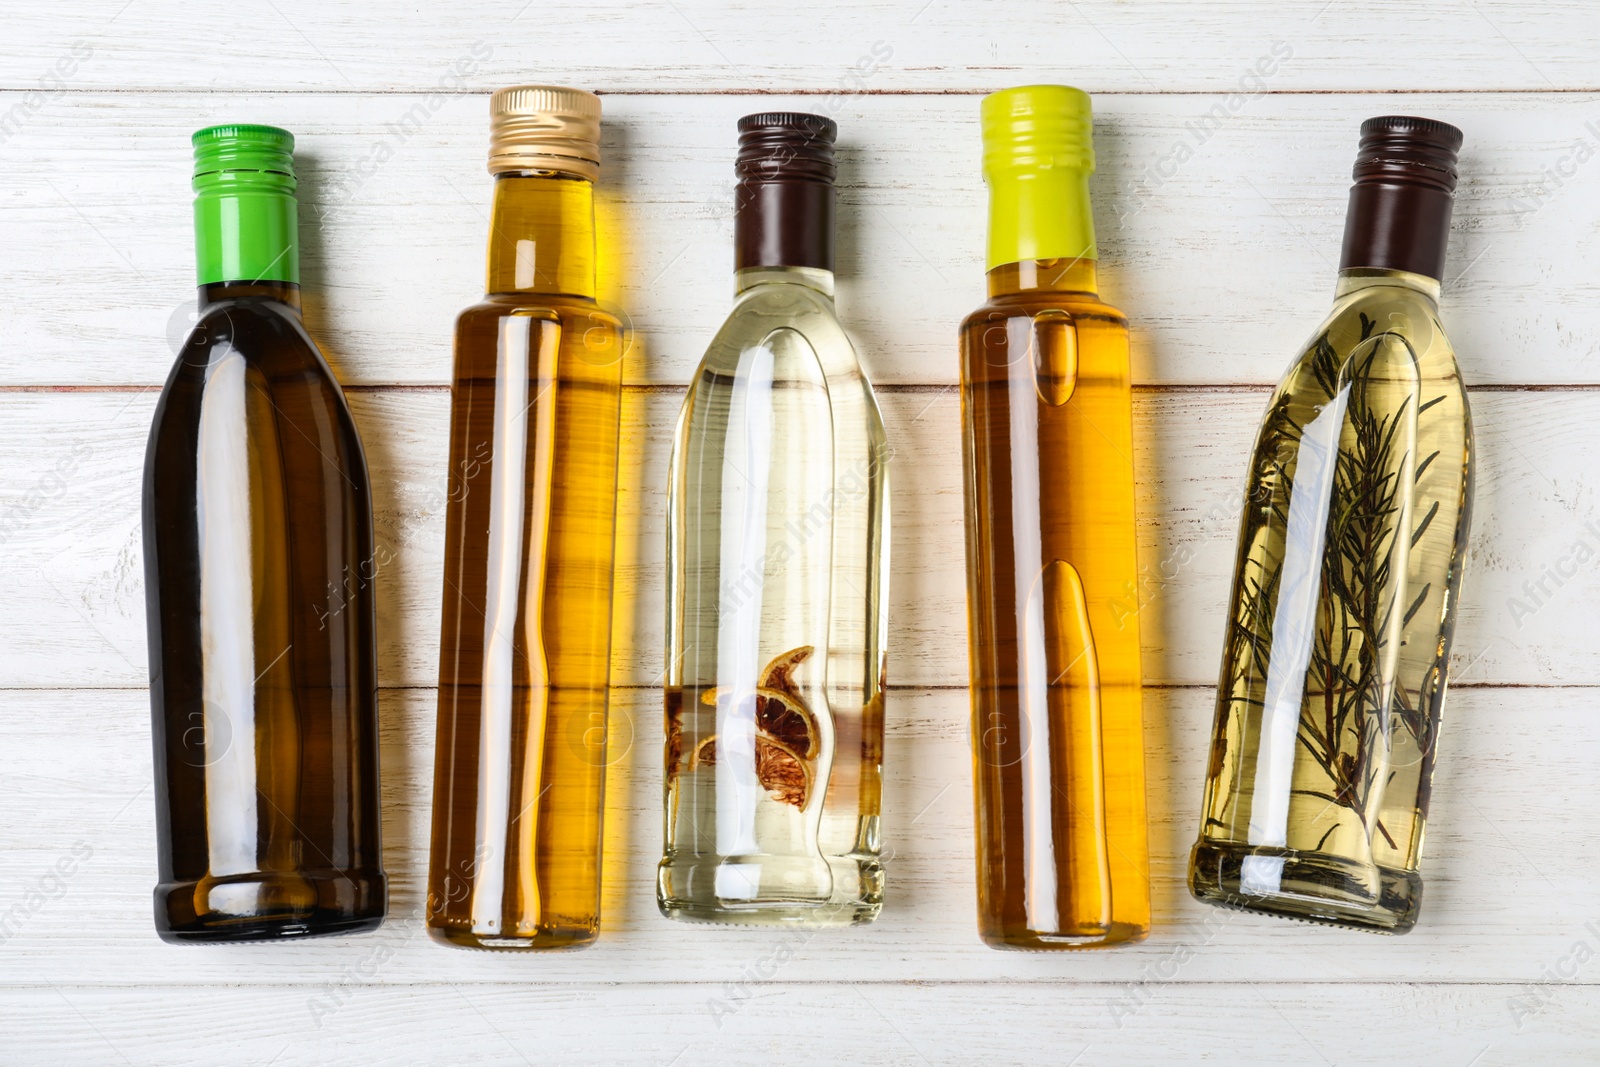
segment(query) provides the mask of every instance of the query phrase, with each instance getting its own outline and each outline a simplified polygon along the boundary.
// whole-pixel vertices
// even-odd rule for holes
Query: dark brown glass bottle
[[[156,930],[167,941],[249,941],[373,929],[386,915],[386,879],[381,867],[370,497],[362,446],[339,386],[300,318],[291,135],[269,127],[225,125],[195,134],[200,319],[184,343],[155,413],[146,456],[143,517],[160,880],[154,896]]]

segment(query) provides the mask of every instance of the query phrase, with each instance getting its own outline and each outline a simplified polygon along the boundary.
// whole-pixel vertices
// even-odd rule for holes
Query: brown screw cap
[[[1457,174],[1457,154],[1464,140],[1458,128],[1437,120],[1406,116],[1382,116],[1364,121],[1353,176],[1340,267],[1401,270],[1437,279],[1442,276]]]
[[[738,120],[739,148],[735,166],[737,178],[735,232],[736,269],[769,266],[810,267],[832,271],[834,263],[833,233],[836,123],[825,117],[806,113],[768,112],[750,115]]]

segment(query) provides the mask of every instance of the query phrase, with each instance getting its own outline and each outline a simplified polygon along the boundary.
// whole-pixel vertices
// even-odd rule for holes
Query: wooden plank
[[[0,686],[141,686],[147,682],[139,514],[143,453],[155,392],[0,393],[0,519],[8,564],[0,573],[0,648]],[[1590,606],[1600,592],[1600,519],[1592,505],[1600,478],[1582,450],[1571,447],[1600,422],[1600,392],[1486,392],[1474,395],[1479,444],[1476,525],[1456,641],[1457,684],[1600,685],[1600,651],[1591,639]],[[1140,391],[1136,404],[1141,520],[1140,617],[1149,682],[1209,686],[1215,679],[1244,470],[1266,393],[1254,390]],[[957,403],[953,389],[886,389],[882,397],[894,460],[890,678],[901,685],[966,685],[964,542]],[[380,679],[389,686],[427,686],[437,677],[448,393],[432,389],[357,391],[351,397],[371,464],[379,545]],[[653,685],[661,671],[666,466],[681,390],[629,389],[626,408],[613,677],[620,684]]]
[[[1592,1061],[1600,996],[1593,987],[1553,989],[1548,1006],[1515,1032],[1506,1004],[1527,992],[1511,983],[1467,987],[1226,984],[1161,988],[1141,1015],[1117,1022],[1101,1000],[1071,982],[1007,986],[961,980],[947,985],[861,986],[843,978],[820,984],[755,983],[742,990],[695,984],[616,986],[512,980],[491,988],[398,987],[359,978],[325,988],[200,988],[159,984],[129,989],[35,988],[7,994],[17,1014],[7,1047],[17,1063],[118,1062],[176,1067],[231,1062],[373,1067],[431,1062],[486,1064],[833,1064],[865,1060],[891,1067],[968,1063],[1075,1065],[1405,1063],[1587,1067]],[[343,997],[337,1011],[312,1018],[320,998]]]
[[[782,982],[1069,982],[1100,1014],[1136,1013],[1149,991],[1182,984],[1326,982],[1386,986],[1399,996],[1413,982],[1462,986],[1552,980],[1595,988],[1600,971],[1562,965],[1579,941],[1600,952],[1600,890],[1580,829],[1600,820],[1600,795],[1590,786],[1600,743],[1589,728],[1593,698],[1584,690],[1544,690],[1532,704],[1525,689],[1468,689],[1453,695],[1423,868],[1426,890],[1422,924],[1404,938],[1386,939],[1208,908],[1191,900],[1184,886],[1185,865],[1195,832],[1213,707],[1208,690],[1151,690],[1146,701],[1154,931],[1143,944],[1085,956],[989,951],[975,937],[968,701],[961,690],[897,690],[888,703],[884,810],[889,899],[878,923],[845,931],[710,928],[666,921],[654,906],[654,876],[660,848],[661,708],[659,690],[621,690],[613,711],[603,934],[595,949],[531,960],[435,947],[421,931],[432,774],[435,698],[430,690],[387,691],[382,704],[385,865],[392,878],[391,920],[375,935],[205,951],[165,946],[156,938],[150,919],[155,856],[147,703],[143,692],[60,690],[8,694],[0,734],[0,771],[29,815],[0,825],[0,848],[9,856],[0,880],[0,914],[14,915],[4,946],[8,982],[25,985],[301,985],[306,997],[352,968],[381,957],[369,981],[386,984],[537,982],[701,983],[707,996],[786,944]],[[75,847],[89,855],[59,880],[48,875]]]
[[[1096,204],[1106,295],[1132,317],[1136,379],[1147,384],[1272,384],[1329,306],[1359,121],[1385,111],[1421,112],[1458,122],[1467,134],[1443,312],[1469,381],[1484,384],[1600,384],[1599,242],[1572,238],[1600,231],[1600,167],[1578,152],[1600,153],[1596,95],[1545,94],[1268,95],[1228,112],[1226,96],[1098,95]],[[164,381],[193,296],[188,134],[201,125],[232,118],[283,123],[298,133],[308,320],[348,383],[447,383],[453,316],[479,296],[489,200],[483,95],[73,93],[55,99],[4,143],[8,190],[0,202],[0,274],[7,278],[0,384],[154,384]],[[962,316],[981,303],[984,213],[976,97],[875,95],[846,98],[833,111],[841,124],[840,309],[879,383],[948,383],[956,373],[954,334]],[[628,378],[637,383],[684,384],[730,304],[733,121],[756,106],[828,107],[819,97],[609,96],[599,223],[605,248],[603,296],[626,311],[635,329]],[[0,93],[0,116],[26,98]],[[155,8],[138,0],[125,17]]]
[[[1172,0],[1123,5],[1112,0],[1079,0],[1065,7],[1038,0],[1008,4],[1004,14],[977,0],[842,0],[801,6],[719,5],[710,0],[677,0],[668,7],[640,9],[621,0],[557,7],[466,0],[444,7],[416,7],[396,21],[352,0],[244,6],[225,21],[195,20],[178,0],[98,0],[69,21],[44,0],[26,0],[8,7],[6,87],[34,87],[79,40],[91,42],[94,54],[67,78],[73,87],[168,88],[179,75],[187,84],[232,91],[416,91],[552,78],[611,91],[763,91],[804,89],[823,94],[857,91],[944,91],[1043,81],[1080,80],[1099,90],[1232,92],[1275,43],[1293,48],[1293,62],[1268,81],[1273,89],[1570,89],[1595,87],[1595,45],[1574,26],[1591,11],[1577,0],[1475,5],[1442,13],[1429,4],[1398,7],[1373,0],[1226,0],[1199,6]]]

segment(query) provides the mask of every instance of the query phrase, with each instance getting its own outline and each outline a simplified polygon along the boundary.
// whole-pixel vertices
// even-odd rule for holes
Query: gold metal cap
[[[491,127],[488,171],[493,175],[510,171],[553,170],[592,180],[598,180],[601,107],[600,97],[585,91],[566,87],[529,85],[503,88],[494,92],[490,101]]]

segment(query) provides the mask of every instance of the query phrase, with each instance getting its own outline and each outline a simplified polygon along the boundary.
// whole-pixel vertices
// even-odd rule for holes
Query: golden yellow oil
[[[1143,740],[1130,372],[1126,319],[1097,298],[1093,260],[1042,260],[1002,265],[989,273],[990,301],[962,323],[961,340],[971,672],[980,936],[992,947],[1038,949],[1101,947],[1144,937],[1150,920]]]
[[[623,337],[620,322],[594,301],[593,187],[585,180],[550,174],[507,174],[497,180],[489,250],[489,296],[458,319],[452,398],[451,439],[434,810],[427,924],[432,937],[449,943],[488,948],[557,948],[589,944],[598,931]]]

